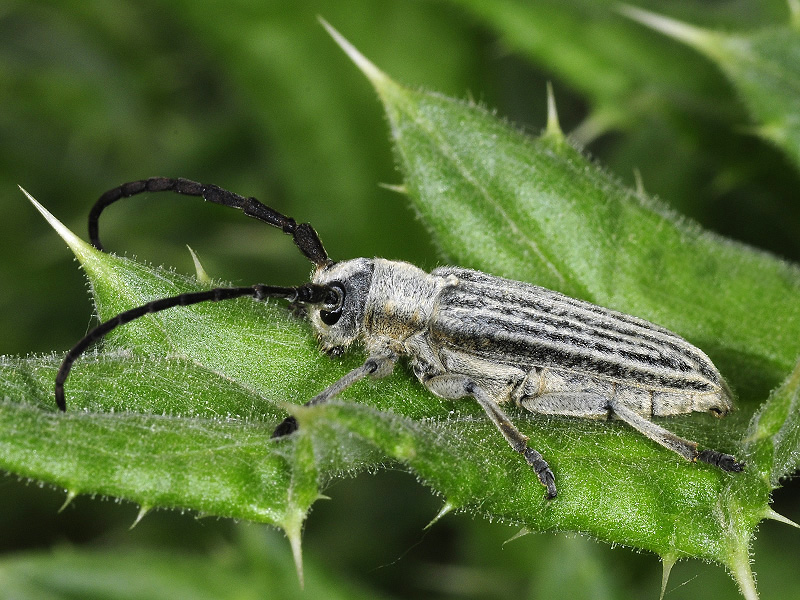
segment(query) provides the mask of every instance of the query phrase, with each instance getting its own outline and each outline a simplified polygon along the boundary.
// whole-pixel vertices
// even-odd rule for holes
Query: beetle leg
[[[741,472],[744,468],[744,463],[740,462],[733,456],[713,450],[697,451],[697,443],[680,437],[647,419],[620,403],[612,401],[609,406],[613,414],[647,437],[691,461],[699,460],[718,467],[723,470],[731,472]]]
[[[327,402],[353,384],[367,376],[383,377],[391,373],[396,360],[395,356],[380,355],[369,357],[361,366],[354,369],[304,404],[304,406],[311,406]],[[271,437],[273,438],[285,436],[297,430],[298,426],[296,418],[290,415],[277,426]]]
[[[475,381],[464,375],[443,374],[429,378],[424,383],[426,387],[439,396],[452,399],[460,398],[466,396],[472,396],[481,406],[495,425],[503,435],[513,450],[522,454],[537,475],[540,481],[547,489],[547,499],[554,499],[557,494],[553,473],[539,452],[528,446],[528,438],[518,430],[496,401],[482,388]]]

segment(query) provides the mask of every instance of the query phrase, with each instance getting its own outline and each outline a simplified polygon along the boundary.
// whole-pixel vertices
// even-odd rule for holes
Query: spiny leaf
[[[458,264],[543,285],[659,322],[684,334],[712,354],[752,404],[764,390],[744,389],[745,378],[773,386],[800,353],[800,272],[796,267],[749,248],[725,241],[681,219],[643,193],[630,191],[584,158],[552,128],[534,141],[498,121],[481,108],[434,94],[410,90],[393,82],[336,32],[331,33],[375,87],[387,111],[395,147],[410,196],[447,256]],[[534,445],[554,461],[566,495],[550,505],[536,503],[512,477],[510,486],[492,477],[497,466],[480,467],[480,457],[464,465],[459,458],[483,437],[477,424],[459,437],[465,447],[421,452],[425,442],[403,444],[408,462],[456,505],[470,497],[492,516],[507,515],[531,528],[563,528],[587,531],[601,538],[650,549],[673,561],[682,556],[708,557],[730,567],[745,596],[755,593],[748,552],[752,531],[765,514],[771,486],[756,475],[763,462],[733,478],[720,474],[656,464],[610,436],[607,424],[601,445],[582,447],[583,440],[596,425],[569,423],[564,431],[557,420],[531,434]],[[424,456],[448,457],[449,469],[431,469]],[[726,427],[730,439],[743,438],[744,419]],[[491,481],[480,494],[465,487],[464,481]],[[380,447],[400,458],[387,440]],[[452,472],[473,470],[461,478]],[[400,429],[395,423],[385,431]]]
[[[800,65],[800,28],[788,25],[768,27],[745,33],[730,35],[707,30],[638,8],[627,6],[622,10],[625,14],[656,30],[682,41],[703,53],[719,65],[737,90],[756,124],[754,131],[782,149],[794,163],[795,167],[800,168]]]
[[[456,4],[479,17],[481,21],[495,29],[505,45],[543,66],[590,101],[593,112],[577,134],[584,142],[612,127],[631,128],[641,123],[643,116],[657,104],[663,117],[685,104],[714,106],[714,110],[721,110],[719,99],[713,94],[718,83],[713,77],[712,69],[697,65],[688,52],[667,52],[668,46],[664,40],[652,40],[615,12],[616,2],[592,0],[541,0],[534,3],[517,0],[496,0],[492,2],[477,0],[453,0]]]
[[[292,459],[285,446],[269,441],[274,424],[264,422],[264,417],[277,412],[264,406],[263,400],[186,359],[146,359],[107,354],[83,360],[74,380],[74,398],[91,398],[84,410],[71,410],[65,415],[53,410],[52,383],[60,360],[56,357],[37,359],[3,359],[0,363],[0,431],[0,459],[5,470],[65,487],[71,494],[92,493],[125,498],[148,507],[189,507],[204,513],[281,524],[296,512],[293,495]]]
[[[74,492],[97,492],[128,498],[147,506],[182,506],[204,512],[277,523],[293,533],[317,493],[318,471],[326,475],[382,463],[381,454],[408,464],[454,506],[526,525],[532,529],[582,530],[601,538],[675,556],[700,556],[725,562],[725,522],[714,509],[729,480],[750,481],[750,474],[731,476],[710,467],[685,463],[621,425],[515,415],[520,425],[550,461],[558,477],[561,497],[548,504],[533,472],[513,453],[473,403],[447,403],[434,398],[401,372],[388,380],[360,386],[345,396],[362,404],[339,404],[296,412],[303,432],[291,440],[269,441],[268,436],[281,414],[275,404],[281,394],[301,402],[326,383],[303,381],[325,373],[330,383],[345,369],[314,351],[306,326],[274,308],[245,300],[226,304],[189,307],[159,313],[121,330],[113,343],[129,347],[80,360],[67,386],[71,406],[89,411],[57,415],[50,399],[56,360],[9,363],[4,395],[17,401],[6,401],[6,428],[17,431],[3,451],[5,469],[61,485]],[[114,313],[155,296],[165,296],[202,287],[180,276],[84,248],[79,253],[94,279],[101,314]],[[684,418],[677,430],[696,438],[712,437],[712,426]],[[219,396],[225,382],[230,388],[215,405],[206,395]],[[320,364],[318,373],[302,368],[307,361]],[[37,448],[36,462],[25,452],[26,444]],[[298,449],[313,440],[313,454]],[[44,443],[38,439],[42,430],[50,431]]]
[[[61,486],[70,494],[96,493],[128,499],[145,507],[187,507],[208,515],[227,516],[277,524],[297,540],[305,513],[319,494],[319,477],[313,445],[305,433],[282,440],[270,440],[271,433],[284,416],[283,402],[302,403],[358,363],[358,355],[338,362],[320,354],[306,322],[290,316],[285,307],[246,300],[221,306],[210,304],[174,309],[136,321],[106,337],[103,352],[80,357],[66,383],[68,413],[57,413],[52,388],[60,357],[17,359],[4,357],[0,362],[0,468]],[[72,248],[92,282],[102,319],[152,299],[209,288],[193,279],[93,250],[39,206],[50,222]],[[376,398],[368,384],[355,386],[343,396],[384,408],[409,406],[429,409],[429,415],[446,414],[443,405],[402,376],[391,377]],[[334,464],[322,463],[332,471],[350,471],[378,462],[373,448],[344,443]]]
[[[544,499],[543,490],[526,464],[507,453],[506,443],[486,420],[468,414],[425,423],[358,405],[338,403],[303,410],[309,413],[301,419],[302,426],[313,430],[318,444],[324,439],[330,445],[345,432],[363,437],[397,460],[407,464],[431,487],[445,496],[450,505],[539,531],[554,530],[584,531],[605,540],[677,557],[698,557],[728,563],[729,522],[719,514],[718,500],[735,479],[747,479],[747,490],[757,490],[761,507],[766,501],[766,491],[754,475],[730,475],[668,457],[655,445],[643,444],[620,423],[599,427],[589,422],[565,418],[515,415],[515,421],[534,441],[535,446],[549,459],[559,484],[559,499],[549,502]],[[761,516],[750,514],[752,528]]]
[[[795,472],[800,466],[800,363],[798,363],[782,385],[774,391],[754,416],[746,440],[752,454],[759,456],[758,464],[762,469],[762,477],[773,487],[777,487],[781,479]]]

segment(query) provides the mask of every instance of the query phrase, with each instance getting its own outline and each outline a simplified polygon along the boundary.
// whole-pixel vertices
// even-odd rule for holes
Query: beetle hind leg
[[[680,437],[643,417],[621,403],[611,402],[610,407],[613,414],[647,437],[693,462],[698,460],[717,467],[728,472],[741,472],[744,468],[744,464],[731,455],[708,449],[701,451],[697,449],[698,444]]]

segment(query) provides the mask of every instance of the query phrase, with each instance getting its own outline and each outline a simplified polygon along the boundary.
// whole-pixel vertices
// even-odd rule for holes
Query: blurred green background
[[[0,354],[64,352],[92,323],[87,287],[68,250],[15,187],[21,184],[75,232],[85,236],[87,211],[101,192],[122,182],[158,175],[188,177],[252,196],[316,227],[332,257],[377,256],[408,260],[429,269],[438,264],[438,253],[403,197],[378,185],[399,183],[381,107],[369,85],[324,32],[315,17],[322,15],[397,81],[477,100],[535,135],[546,124],[545,84],[552,81],[563,129],[620,179],[633,185],[637,169],[647,190],[708,228],[795,261],[800,259],[799,173],[779,151],[747,133],[748,116],[719,70],[700,55],[616,15],[611,2],[342,0],[192,2],[188,0],[0,2]],[[658,559],[571,535],[532,535],[503,545],[517,530],[464,515],[449,516],[425,531],[442,502],[398,469],[335,482],[326,492],[333,500],[316,504],[305,531],[307,598],[320,591],[331,597],[402,597],[656,598],[661,578]],[[126,598],[181,597],[238,598],[300,595],[287,542],[269,528],[164,511],[150,515],[129,532],[137,507],[81,497],[60,514],[63,492],[0,477],[0,597],[71,597]],[[287,238],[230,210],[168,195],[139,196],[106,212],[103,225],[106,248],[192,273],[191,245],[212,277],[240,283],[294,284],[305,280],[309,266]],[[788,22],[788,6],[781,0],[645,3],[639,5],[710,28],[736,32]],[[753,550],[762,598],[800,598],[800,536],[771,521],[762,525]],[[738,598],[735,586],[721,568],[691,562],[674,567],[667,598]],[[797,485],[776,491],[775,510],[799,522]]]

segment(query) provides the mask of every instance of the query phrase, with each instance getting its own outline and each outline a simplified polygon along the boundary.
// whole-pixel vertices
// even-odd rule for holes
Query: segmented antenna
[[[250,296],[257,300],[264,300],[268,298],[280,298],[299,303],[319,303],[332,300],[330,294],[336,294],[329,286],[307,283],[296,287],[269,286],[260,284],[244,287],[217,288],[205,291],[188,293],[156,300],[123,312],[93,328],[69,350],[61,364],[56,377],[55,386],[55,397],[58,408],[62,411],[66,411],[66,404],[64,392],[64,384],[71,370],[73,364],[88,348],[91,344],[101,339],[112,330],[143,316],[178,306],[186,306],[209,301],[214,302],[246,296]]]
[[[181,178],[152,177],[148,179],[126,183],[104,193],[95,204],[89,213],[89,234],[92,245],[99,250],[105,249],[99,239],[98,220],[104,209],[118,200],[147,192],[173,191],[179,194],[200,197],[207,201],[242,210],[244,214],[273,226],[292,236],[295,243],[306,258],[319,268],[332,264],[316,232],[309,223],[297,224],[295,220],[282,214],[251,197],[245,197],[223,189],[215,185],[208,185]]]
[[[273,226],[292,236],[293,240],[302,253],[318,268],[324,268],[332,264],[315,230],[309,223],[297,224],[295,220],[282,214],[251,197],[247,198],[213,185],[208,185],[181,178],[152,177],[148,179],[126,183],[108,191],[101,196],[92,208],[89,215],[89,234],[92,245],[99,250],[104,249],[99,237],[98,220],[104,209],[118,200],[146,192],[172,191],[179,194],[201,197],[207,201],[242,210],[244,214]],[[247,296],[260,300],[272,297],[299,303],[321,303],[337,292],[328,286],[307,283],[296,287],[269,286],[260,284],[247,287],[216,288],[208,291],[188,293],[156,300],[121,313],[92,329],[72,347],[63,360],[56,377],[55,396],[58,409],[66,411],[64,384],[75,361],[95,342],[101,339],[113,329],[143,316],[178,306],[186,306],[203,302],[214,302]]]

